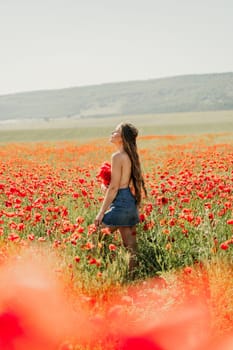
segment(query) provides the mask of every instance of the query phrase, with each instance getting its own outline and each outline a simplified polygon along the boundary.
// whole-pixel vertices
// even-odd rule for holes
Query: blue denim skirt
[[[135,198],[132,194],[129,187],[125,188],[119,189],[115,198],[110,206],[109,210],[105,214],[102,221],[106,226],[133,226],[139,223],[139,216]]]

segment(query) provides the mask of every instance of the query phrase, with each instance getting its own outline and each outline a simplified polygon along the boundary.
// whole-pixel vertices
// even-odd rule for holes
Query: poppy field
[[[233,155],[232,133],[223,134],[168,136],[147,135],[139,138],[138,145],[148,196],[143,199],[140,211],[140,223],[137,227],[137,269],[133,280],[128,275],[128,253],[123,246],[119,232],[111,233],[107,228],[97,229],[93,223],[104,196],[97,174],[102,163],[109,160],[114,148],[104,138],[81,143],[75,141],[14,143],[2,144],[0,151],[0,345],[4,350],[39,349],[81,350],[94,349],[155,349],[160,350],[181,349],[231,349],[233,344],[232,260],[233,242]]]

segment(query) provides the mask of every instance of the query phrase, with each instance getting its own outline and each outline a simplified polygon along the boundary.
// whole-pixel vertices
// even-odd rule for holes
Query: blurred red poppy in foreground
[[[61,286],[58,283],[46,269],[30,259],[30,261],[22,259],[23,260],[0,268],[0,349],[5,350],[54,350],[66,339],[78,335],[81,344],[82,340],[90,337],[90,326],[86,326],[87,318],[86,314],[80,307],[78,315],[74,312],[63,294]]]

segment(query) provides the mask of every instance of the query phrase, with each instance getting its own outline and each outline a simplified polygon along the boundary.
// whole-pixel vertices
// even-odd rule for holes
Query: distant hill
[[[148,80],[113,83],[91,86],[77,87],[55,90],[49,90],[19,93],[0,96],[0,120],[19,119],[41,119],[49,120],[55,118],[81,118],[125,115],[155,113],[193,112],[198,111],[227,110],[233,110],[233,72],[226,73],[193,75],[178,76],[174,77]]]

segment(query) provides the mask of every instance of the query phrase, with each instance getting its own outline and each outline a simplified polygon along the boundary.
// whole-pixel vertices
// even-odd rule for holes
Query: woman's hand
[[[108,188],[109,187],[103,184],[101,184],[101,190],[104,194],[107,190]]]
[[[103,212],[99,212],[96,217],[94,221],[95,226],[97,227],[101,225],[104,214]]]

